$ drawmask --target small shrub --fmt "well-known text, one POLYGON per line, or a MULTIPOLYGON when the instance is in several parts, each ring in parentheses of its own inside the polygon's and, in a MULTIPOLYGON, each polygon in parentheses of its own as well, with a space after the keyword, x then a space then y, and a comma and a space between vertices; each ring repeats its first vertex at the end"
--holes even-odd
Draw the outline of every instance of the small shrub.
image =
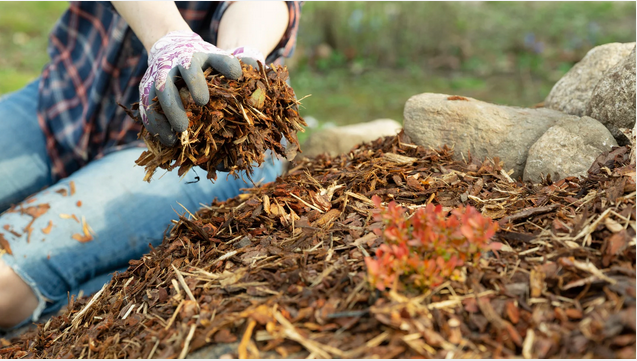
POLYGON ((372 199, 378 209, 374 219, 382 220, 385 225, 384 229, 374 230, 386 240, 376 251, 376 257, 366 257, 365 261, 370 284, 381 291, 395 286, 401 281, 405 286, 422 290, 438 286, 448 279, 459 280, 462 276, 462 267, 468 262, 476 263, 483 252, 497 248, 502 244, 489 242, 497 230, 498 225, 471 206, 455 208, 447 218, 440 205, 436 206, 431 204, 417 210, 410 216, 406 215, 406 210, 392 201, 386 208, 381 206, 381 199, 375 195, 372 199))

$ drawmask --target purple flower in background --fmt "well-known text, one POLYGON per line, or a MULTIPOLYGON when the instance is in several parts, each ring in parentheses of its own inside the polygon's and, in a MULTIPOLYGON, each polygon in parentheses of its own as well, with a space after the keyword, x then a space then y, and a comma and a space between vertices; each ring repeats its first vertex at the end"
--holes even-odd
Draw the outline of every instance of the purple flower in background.
POLYGON ((535 42, 535 34, 533 33, 527 33, 524 38, 524 43, 525 47, 529 48, 533 47, 532 46, 535 42))
POLYGON ((538 54, 542 53, 544 50, 545 46, 544 42, 540 41, 537 40, 534 33, 527 33, 524 38, 524 46, 535 53, 538 54))
POLYGON ((348 20, 349 25, 354 31, 359 32, 361 31, 362 25, 363 15, 364 17, 363 11, 360 9, 355 9, 351 14, 348 20))

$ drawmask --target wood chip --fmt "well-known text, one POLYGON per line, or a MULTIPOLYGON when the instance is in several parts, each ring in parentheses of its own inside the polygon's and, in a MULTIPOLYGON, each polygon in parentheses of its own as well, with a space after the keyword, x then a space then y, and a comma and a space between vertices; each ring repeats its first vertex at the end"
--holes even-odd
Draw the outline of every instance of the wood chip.
POLYGON ((0 233, 0 246, 7 254, 12 255, 13 255, 9 242, 5 239, 4 234, 0 233))
POLYGON ((42 231, 44 234, 49 234, 51 232, 53 225, 53 223, 50 219, 48 224, 44 229, 43 227, 42 231))

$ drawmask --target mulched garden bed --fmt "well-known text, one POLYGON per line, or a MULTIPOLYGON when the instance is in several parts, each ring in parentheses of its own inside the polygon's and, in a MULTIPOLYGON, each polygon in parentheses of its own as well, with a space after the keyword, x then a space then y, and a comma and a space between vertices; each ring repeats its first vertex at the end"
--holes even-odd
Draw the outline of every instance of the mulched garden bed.
POLYGON ((630 148, 622 147, 600 156, 591 168, 587 179, 569 178, 537 185, 513 181, 497 159, 453 161, 451 149, 432 150, 414 146, 404 134, 357 147, 351 153, 332 158, 325 156, 292 164, 289 172, 275 182, 249 189, 246 193, 222 203, 216 201, 193 214, 185 211, 161 245, 139 260, 130 261, 130 267, 93 296, 71 301, 66 313, 9 342, 4 339, 0 357, 58 358, 166 358, 181 357, 208 344, 235 344, 228 352, 235 357, 304 357, 327 358, 398 357, 475 358, 516 357, 594 357, 598 358, 635 357, 635 165, 628 165, 630 148), (372 255, 383 240, 372 231, 383 226, 372 217, 374 194, 386 202, 394 200, 412 211, 431 202, 447 208, 470 204, 500 224, 494 240, 504 245, 467 268, 464 282, 450 280, 421 294, 393 290, 381 292, 371 288, 366 279, 365 256, 372 255))

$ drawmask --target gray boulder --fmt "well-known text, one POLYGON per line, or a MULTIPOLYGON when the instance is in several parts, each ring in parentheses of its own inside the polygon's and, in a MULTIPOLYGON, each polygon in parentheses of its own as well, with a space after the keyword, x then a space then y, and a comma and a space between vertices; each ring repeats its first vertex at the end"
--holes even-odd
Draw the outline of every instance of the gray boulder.
POLYGON ((593 118, 598 120, 608 128, 621 145, 625 145, 630 143, 628 139, 618 128, 631 128, 635 127, 636 110, 636 65, 635 50, 634 46, 632 52, 625 58, 605 73, 594 89, 592 95, 587 104, 586 110, 586 114, 593 118))
POLYGON ((545 107, 561 111, 569 114, 581 116, 586 114, 586 106, 593 93, 594 89, 600 80, 604 77, 604 73, 624 59, 635 48, 635 43, 611 43, 595 47, 590 50, 583 59, 579 62, 556 83, 547 97, 544 102, 545 107))
POLYGON ((608 151, 617 144, 610 132, 598 120, 585 116, 580 118, 574 117, 565 118, 549 129, 533 144, 528 153, 523 179, 527 181, 540 182, 541 175, 546 176, 550 174, 552 179, 556 180, 571 176, 586 176, 588 170, 598 156, 605 151, 608 151))
POLYGON ((327 153, 333 156, 349 152, 355 145, 365 142, 370 142, 380 137, 396 135, 401 130, 402 126, 396 121, 389 119, 378 119, 373 121, 344 126, 329 128, 317 131, 310 135, 302 146, 303 156, 314 157, 323 153, 327 153))
POLYGON ((560 119, 574 117, 555 110, 542 108, 532 109, 495 105, 470 98, 430 93, 425 93, 411 97, 407 102, 404 111, 404 128, 407 135, 417 144, 436 148, 446 144, 454 147, 454 158, 461 159, 470 153, 482 161, 487 157, 500 157, 507 171, 513 169, 513 177, 517 178, 523 175, 529 148, 552 126, 560 119))

